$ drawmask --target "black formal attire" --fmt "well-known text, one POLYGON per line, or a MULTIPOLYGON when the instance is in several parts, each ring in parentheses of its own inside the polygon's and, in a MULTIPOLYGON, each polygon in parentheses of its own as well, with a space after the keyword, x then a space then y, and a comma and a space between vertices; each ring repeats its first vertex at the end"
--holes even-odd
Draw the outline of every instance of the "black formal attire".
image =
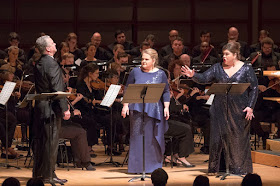
MULTIPOLYGON (((269 132, 263 130, 261 126, 260 122, 277 122, 277 116, 280 110, 280 104, 274 101, 267 100, 263 100, 263 97, 280 97, 280 93, 279 93, 275 90, 271 88, 263 92, 260 92, 259 95, 255 108, 254 114, 255 118, 254 117, 251 123, 251 133, 254 134, 256 133, 259 137, 262 137, 263 145, 264 149, 266 146, 266 141, 269 137, 269 132)), ((259 85, 263 85, 267 87, 269 86, 269 84, 270 80, 265 76, 258 78, 259 85)))
POLYGON ((8 56, 7 55, 4 51, 0 50, 0 59, 4 59, 8 56))
MULTIPOLYGON (((247 43, 243 41, 238 40, 235 42, 239 42, 240 44, 241 49, 240 47, 240 52, 242 60, 242 61, 249 57, 250 53, 250 49, 247 43)), ((224 42, 222 43, 221 43, 219 47, 220 47, 219 50, 219 54, 221 54, 221 57, 223 55, 222 50, 223 46, 227 44, 229 42, 224 42)))
POLYGON ((200 83, 208 83, 214 81, 218 83, 250 83, 250 87, 241 95, 216 95, 210 109, 211 122, 210 131, 211 136, 210 140, 209 173, 214 173, 219 172, 221 153, 224 146, 222 140, 224 138, 228 147, 228 151, 230 159, 229 164, 229 169, 231 173, 238 174, 245 174, 253 172, 252 166, 250 142, 250 134, 249 136, 250 127, 249 122, 245 119, 246 113, 242 112, 247 106, 253 109, 257 100, 258 92, 258 82, 253 69, 249 65, 245 64, 234 74, 230 78, 224 70, 221 63, 217 63, 208 70, 201 74, 199 73, 195 73, 193 80, 200 83))
MULTIPOLYGON (((278 68, 280 67, 278 61, 279 63, 280 57, 280 53, 274 52, 272 52, 268 55, 267 55, 262 52, 261 53, 262 55, 258 57, 256 61, 254 62, 252 66, 255 67, 261 67, 272 66, 272 65, 277 67, 278 68)), ((257 53, 258 52, 255 52, 250 55, 250 59, 249 60, 251 61, 256 57, 257 53)))
POLYGON ((77 48, 72 52, 70 50, 70 53, 74 55, 74 61, 78 60, 76 59, 81 59, 82 60, 86 57, 82 51, 81 49, 77 48))
MULTIPOLYGON (((61 125, 61 121, 64 112, 68 110, 68 105, 66 99, 61 99, 57 100, 53 100, 51 106, 49 101, 45 100, 39 100, 35 102, 34 115, 35 116, 34 121, 33 132, 34 136, 33 143, 34 163, 33 168, 33 177, 42 177, 46 179, 50 177, 50 169, 53 173, 53 177, 57 177, 54 173, 58 147, 59 131, 61 125), (50 124, 53 130, 49 131, 50 124), (49 143, 51 140, 51 146, 49 150, 49 143)), ((34 70, 35 82, 35 86, 37 94, 53 92, 64 91, 65 89, 62 72, 60 67, 53 57, 43 54, 40 59, 36 64, 34 70)))
MULTIPOLYGON (((200 55, 201 54, 200 47, 202 45, 199 44, 195 46, 192 50, 192 57, 194 58, 200 55)), ((210 51, 209 55, 214 57, 217 58, 219 57, 218 54, 217 50, 214 48, 212 48, 211 53, 210 51)))
POLYGON ((169 54, 166 56, 161 60, 160 61, 160 66, 164 68, 164 69, 168 69, 169 64, 173 61, 180 58, 180 57, 183 53, 179 56, 177 56, 173 53, 172 53, 170 54, 169 54))
MULTIPOLYGON (((173 150, 174 154, 178 154, 180 158, 183 157, 187 157, 192 153, 194 152, 194 144, 192 131, 189 120, 185 120, 185 119, 184 115, 182 111, 182 105, 176 105, 174 98, 171 98, 170 103, 170 117, 168 121, 169 128, 165 134, 165 136, 171 136, 174 138, 173 141, 173 150)), ((168 143, 165 152, 165 154, 169 156, 171 153, 169 144, 168 143)))
MULTIPOLYGON (((191 116, 192 121, 192 127, 195 128, 201 128, 204 138, 204 145, 201 149, 202 152, 208 154, 209 150, 210 136, 210 119, 209 108, 208 108, 205 106, 206 100, 197 100, 196 97, 200 95, 197 93, 192 96, 189 97, 186 103, 189 107, 189 111, 191 116)), ((200 86, 195 86, 198 87, 200 86)))
MULTIPOLYGON (((159 55, 160 53, 160 56, 158 57, 162 58, 172 53, 173 53, 172 45, 170 44, 168 45, 167 45, 161 48, 159 55)), ((184 46, 183 49, 182 54, 186 54, 191 55, 191 53, 190 49, 186 46, 184 46)))
POLYGON ((138 47, 134 47, 131 51, 131 53, 130 53, 132 57, 136 57, 141 55, 140 48, 140 46, 136 46, 138 47))
MULTIPOLYGON (((110 128, 111 117, 110 113, 111 112, 102 110, 102 107, 98 104, 92 105, 92 103, 88 103, 85 99, 81 99, 75 106, 76 108, 80 110, 82 114, 82 118, 80 121, 76 120, 74 121, 79 123, 86 129, 88 137, 88 142, 90 147, 91 146, 98 143, 97 142, 97 134, 96 132, 97 126, 101 126, 105 127, 106 133, 106 137, 107 143, 110 143, 111 139, 111 126, 110 128)), ((90 92, 84 80, 79 80, 76 87, 77 89, 77 93, 81 93, 82 95, 90 100, 102 100, 103 95, 101 91, 99 90, 92 89, 92 91, 90 92)), ((113 113, 113 137, 116 135, 114 131, 115 131, 116 127, 119 128, 118 126, 121 124, 121 118, 119 114, 120 113, 113 113)))
MULTIPOLYGON (((19 60, 24 63, 28 62, 27 61, 26 56, 24 50, 19 48, 18 60, 19 60)), ((4 51, 7 55, 8 57, 8 49, 7 47, 4 51)))
MULTIPOLYGON (((122 44, 124 48, 124 49, 127 54, 131 54, 131 50, 135 47, 134 46, 133 42, 127 41, 126 41, 122 44)), ((116 42, 115 42, 113 43, 112 43, 107 46, 112 55, 113 55, 113 49, 116 44, 120 44, 116 42)))
MULTIPOLYGON (((110 52, 101 47, 98 47, 96 50, 95 56, 94 57, 99 60, 103 60, 106 61, 110 60, 113 56, 110 52)), ((82 52, 83 51, 85 57, 86 55, 86 47, 81 48, 82 52)))
MULTIPOLYGON (((12 143, 12 139, 13 139, 17 122, 17 120, 14 114, 8 109, 7 116, 8 120, 8 138, 7 145, 8 143, 8 148, 11 147, 12 143)), ((6 148, 6 108, 0 108, 0 139, 2 143, 2 147, 6 148)))
MULTIPOLYGON (((261 43, 259 42, 251 45, 250 46, 250 53, 252 53, 256 52, 261 51, 261 43)), ((275 52, 279 52, 279 47, 277 45, 273 44, 273 51, 275 52)))

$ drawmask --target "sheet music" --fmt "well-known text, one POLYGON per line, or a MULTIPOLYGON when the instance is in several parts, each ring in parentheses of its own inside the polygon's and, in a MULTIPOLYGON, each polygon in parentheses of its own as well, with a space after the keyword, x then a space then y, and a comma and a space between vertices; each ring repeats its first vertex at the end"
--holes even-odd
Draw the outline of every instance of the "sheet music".
POLYGON ((110 86, 105 96, 100 105, 110 107, 114 102, 120 90, 121 86, 119 85, 110 85, 110 86))
POLYGON ((210 105, 212 105, 215 95, 216 94, 211 94, 209 98, 205 104, 210 105))
POLYGON ((0 94, 0 104, 5 105, 6 103, 9 99, 16 85, 16 83, 12 82, 6 81, 6 83, 5 83, 3 88, 0 94))

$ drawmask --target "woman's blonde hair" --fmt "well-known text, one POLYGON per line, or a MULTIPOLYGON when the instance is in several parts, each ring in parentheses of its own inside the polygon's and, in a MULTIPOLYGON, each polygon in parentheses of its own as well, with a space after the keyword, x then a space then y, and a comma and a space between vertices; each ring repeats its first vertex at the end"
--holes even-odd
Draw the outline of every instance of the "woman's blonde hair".
POLYGON ((155 65, 154 66, 158 65, 158 55, 157 51, 151 48, 147 49, 146 49, 142 51, 142 54, 145 54, 143 53, 150 55, 151 58, 155 60, 155 65))

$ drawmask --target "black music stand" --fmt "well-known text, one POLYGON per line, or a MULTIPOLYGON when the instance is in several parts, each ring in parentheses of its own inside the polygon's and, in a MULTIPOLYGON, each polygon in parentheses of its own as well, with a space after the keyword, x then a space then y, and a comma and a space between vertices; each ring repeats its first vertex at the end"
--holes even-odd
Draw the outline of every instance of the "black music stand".
POLYGON ((120 90, 121 86, 119 85, 110 85, 110 86, 100 105, 103 106, 104 106, 104 111, 107 111, 107 108, 110 109, 110 146, 111 144, 110 153, 110 160, 108 161, 106 161, 109 157, 103 162, 96 165, 111 164, 112 164, 117 167, 118 167, 121 165, 120 163, 113 160, 113 110, 112 106, 120 90))
MULTIPOLYGON (((54 100, 66 98, 67 97, 73 95, 72 93, 60 92, 55 92, 51 93, 47 93, 35 94, 30 94, 27 96, 27 100, 31 101, 34 100, 38 100, 42 101, 44 100, 49 102, 49 107, 51 108, 54 100)), ((51 146, 51 139, 53 139, 53 135, 52 131, 54 126, 54 121, 51 121, 52 109, 51 109, 49 114, 50 118, 49 133, 50 136, 48 137, 51 138, 47 141, 49 141, 49 158, 51 155, 51 150, 50 152, 51 146)), ((53 170, 56 168, 52 167, 51 168, 51 163, 49 159, 50 167, 50 172, 49 183, 53 186, 55 186, 55 182, 53 179, 53 170)), ((59 184, 63 185, 65 184, 61 183, 59 184)))
POLYGON ((12 82, 9 82, 7 80, 0 94, 0 107, 6 110, 6 117, 5 130, 6 140, 5 138, 6 144, 5 148, 6 150, 6 162, 4 163, 0 163, 0 167, 2 166, 8 168, 13 167, 17 169, 19 169, 21 168, 17 166, 13 166, 8 163, 8 106, 7 104, 10 97, 15 87, 16 83, 12 82))
POLYGON ((161 97, 162 94, 165 86, 165 82, 160 84, 129 84, 124 95, 123 101, 121 102, 126 103, 141 103, 143 104, 142 111, 142 129, 143 137, 142 135, 143 145, 143 171, 141 176, 132 178, 127 182, 131 182, 137 179, 141 179, 141 181, 145 181, 145 178, 151 178, 148 176, 146 176, 145 171, 145 135, 144 124, 145 126, 144 119, 144 114, 145 104, 143 103, 154 103, 158 102, 161 97))
MULTIPOLYGON (((227 116, 226 120, 228 125, 229 118, 228 120, 228 96, 231 95, 239 95, 243 94, 246 89, 250 86, 250 83, 214 83, 207 92, 208 95, 212 94, 221 95, 226 95, 226 106, 227 104, 226 110, 227 116)), ((215 176, 217 177, 217 178, 221 176, 221 179, 219 180, 225 180, 227 176, 233 176, 244 177, 241 175, 231 174, 229 171, 229 151, 227 143, 227 137, 225 140, 222 134, 221 128, 219 131, 222 139, 222 143, 223 143, 225 149, 224 149, 226 168, 226 172, 222 175, 215 176)), ((227 133, 229 132, 228 130, 227 133)))

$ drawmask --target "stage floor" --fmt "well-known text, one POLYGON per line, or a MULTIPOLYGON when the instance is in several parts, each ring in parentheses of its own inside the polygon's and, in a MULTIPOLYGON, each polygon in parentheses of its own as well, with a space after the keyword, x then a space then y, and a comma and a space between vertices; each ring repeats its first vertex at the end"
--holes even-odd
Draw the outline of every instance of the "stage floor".
MULTIPOLYGON (((70 169, 68 172, 66 168, 57 168, 56 173, 59 178, 67 179, 69 181, 64 185, 73 186, 108 185, 114 186, 127 185, 151 186, 152 184, 150 178, 143 181, 137 180, 131 183, 127 182, 132 178, 140 175, 127 174, 127 164, 122 167, 115 167, 112 165, 108 165, 96 166, 97 171, 88 171, 76 168, 74 168, 72 163, 70 163, 70 169)), ((203 162, 208 159, 208 155, 198 153, 200 149, 196 148, 196 152, 189 156, 188 161, 197 166, 193 168, 175 167, 174 168, 168 167, 162 167, 169 175, 167 186, 192 185, 193 181, 197 175, 206 175, 207 171, 208 163, 203 162)), ((25 185, 28 180, 32 175, 32 168, 28 169, 24 167, 24 163, 25 157, 17 161, 15 160, 9 160, 10 165, 18 165, 22 168, 20 170, 13 168, 0 168, 0 184, 8 177, 15 177, 21 181, 21 185, 25 185)), ((280 186, 280 168, 271 167, 257 164, 253 164, 254 172, 261 176, 264 186, 280 186)), ((225 180, 221 181, 221 180, 212 176, 213 177, 209 177, 211 186, 217 185, 240 186, 242 179, 238 177, 229 177, 225 180)), ((92 158, 92 162, 99 163, 105 161, 108 156, 104 154, 104 147, 101 145, 93 147, 97 155, 97 158, 92 158)), ((119 156, 113 156, 113 161, 123 162, 126 152, 119 156)), ((1 163, 5 162, 5 159, 0 159, 1 163)))

